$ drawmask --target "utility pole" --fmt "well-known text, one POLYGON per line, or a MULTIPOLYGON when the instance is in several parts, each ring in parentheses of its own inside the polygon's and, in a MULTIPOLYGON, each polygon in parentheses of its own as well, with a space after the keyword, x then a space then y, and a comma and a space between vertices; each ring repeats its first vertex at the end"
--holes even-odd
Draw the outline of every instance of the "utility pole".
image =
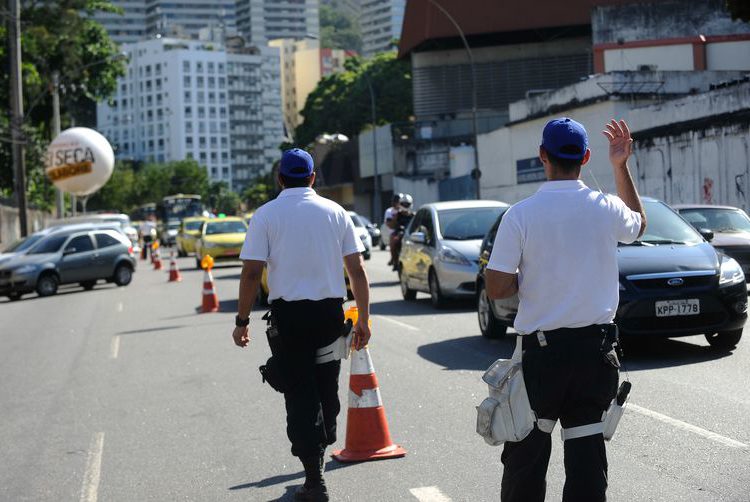
POLYGON ((22 128, 23 124, 23 103, 21 65, 20 12, 20 0, 8 0, 8 7, 10 18, 8 25, 8 42, 10 65, 10 91, 12 158, 15 176, 15 187, 19 217, 19 222, 21 237, 28 236, 28 231, 24 147, 25 140, 22 128))
MULTIPOLYGON (((56 69, 52 74, 52 105, 53 109, 52 128, 52 141, 61 133, 60 111, 59 88, 59 73, 56 69)), ((64 200, 62 191, 57 187, 55 188, 56 198, 56 217, 60 219, 64 218, 64 200)))
POLYGON ((365 74, 370 94, 371 104, 371 117, 373 129, 373 169, 374 183, 373 206, 373 221, 377 224, 381 223, 380 218, 382 207, 381 199, 380 182, 378 170, 377 147, 377 134, 376 111, 376 102, 374 90, 370 77, 365 74))

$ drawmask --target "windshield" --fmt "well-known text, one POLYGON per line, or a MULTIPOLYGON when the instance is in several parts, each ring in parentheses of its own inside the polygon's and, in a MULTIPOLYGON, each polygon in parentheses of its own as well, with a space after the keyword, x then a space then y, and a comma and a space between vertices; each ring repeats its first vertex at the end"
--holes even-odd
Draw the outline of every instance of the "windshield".
POLYGON ((701 242, 703 240, 700 234, 691 226, 671 210, 666 204, 659 202, 645 202, 644 207, 647 219, 647 227, 644 235, 635 244, 650 244, 654 245, 665 244, 693 244, 701 242))
POLYGON ((170 229, 178 229, 180 225, 180 221, 178 220, 170 220, 167 225, 167 228, 170 229))
POLYGON ((206 235, 212 235, 230 233, 245 233, 247 229, 245 224, 240 221, 224 221, 222 222, 216 222, 208 224, 206 230, 206 235))
POLYGON ((680 209, 680 214, 690 223, 697 228, 710 230, 716 232, 736 233, 741 232, 750 232, 750 219, 744 211, 737 209, 705 208, 680 209))
POLYGON ((486 234, 501 213, 505 211, 506 207, 481 207, 438 211, 438 221, 441 232, 444 239, 453 240, 466 240, 483 239, 486 234))
POLYGON ((349 213, 350 216, 354 224, 354 226, 359 228, 364 227, 364 225, 362 221, 359 216, 359 215, 351 213, 349 213))
POLYGON ((63 235, 57 236, 53 235, 48 237, 44 239, 32 248, 29 252, 29 254, 38 254, 55 253, 59 251, 62 245, 67 239, 68 235, 63 235))
POLYGON ((194 231, 199 230, 203 222, 201 221, 188 221, 190 222, 185 222, 185 230, 192 231, 194 231))
POLYGON ((17 252, 15 253, 22 252, 30 248, 34 245, 41 239, 42 239, 43 235, 39 234, 33 234, 25 238, 21 239, 14 242, 7 247, 3 252, 17 252))

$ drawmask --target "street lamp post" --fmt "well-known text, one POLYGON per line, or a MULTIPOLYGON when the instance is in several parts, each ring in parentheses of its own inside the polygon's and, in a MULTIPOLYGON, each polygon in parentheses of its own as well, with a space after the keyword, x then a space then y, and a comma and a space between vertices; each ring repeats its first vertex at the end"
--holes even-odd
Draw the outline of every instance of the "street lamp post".
POLYGON ((8 48, 10 64, 10 88, 12 157, 14 169, 15 186, 19 216, 20 235, 24 238, 28 233, 28 222, 26 194, 26 180, 24 150, 25 137, 22 130, 24 113, 23 106, 21 63, 20 12, 20 0, 8 0, 10 19, 8 23, 8 48))
POLYGON ((427 0, 434 6, 451 22, 458 32, 468 56, 470 66, 472 89, 472 129, 474 144, 474 159, 475 169, 473 174, 475 178, 475 188, 476 198, 480 200, 480 182, 481 172, 479 163, 478 144, 477 98, 476 74, 473 54, 467 41, 464 33, 460 26, 447 10, 435 0, 427 0))
POLYGON ((377 147, 377 134, 376 111, 376 101, 374 89, 370 77, 365 74, 365 76, 370 94, 372 130, 373 150, 373 171, 374 183, 373 206, 373 221, 380 224, 380 212, 382 208, 380 186, 380 182, 378 170, 377 147))
MULTIPOLYGON (((56 69, 52 74, 52 106, 53 110, 52 127, 52 141, 61 133, 60 111, 59 90, 59 73, 56 69)), ((55 188, 56 202, 56 214, 58 219, 64 218, 64 203, 63 192, 57 187, 55 188)))

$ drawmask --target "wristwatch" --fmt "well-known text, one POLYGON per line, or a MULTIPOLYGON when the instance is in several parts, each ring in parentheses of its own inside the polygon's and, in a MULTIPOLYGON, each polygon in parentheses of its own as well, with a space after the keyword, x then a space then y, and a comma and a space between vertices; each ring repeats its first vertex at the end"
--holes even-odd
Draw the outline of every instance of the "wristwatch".
POLYGON ((249 324, 249 317, 244 319, 241 319, 238 314, 235 317, 235 323, 236 327, 247 327, 249 324))

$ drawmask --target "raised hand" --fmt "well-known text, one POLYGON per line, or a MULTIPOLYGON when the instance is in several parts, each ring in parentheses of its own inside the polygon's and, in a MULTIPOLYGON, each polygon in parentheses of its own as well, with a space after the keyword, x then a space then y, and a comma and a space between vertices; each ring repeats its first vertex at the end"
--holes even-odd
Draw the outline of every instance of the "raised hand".
POLYGON ((633 140, 627 124, 624 120, 617 121, 613 119, 606 125, 606 129, 602 131, 609 141, 609 155, 610 161, 614 167, 624 167, 628 159, 632 152, 632 144, 633 140))

